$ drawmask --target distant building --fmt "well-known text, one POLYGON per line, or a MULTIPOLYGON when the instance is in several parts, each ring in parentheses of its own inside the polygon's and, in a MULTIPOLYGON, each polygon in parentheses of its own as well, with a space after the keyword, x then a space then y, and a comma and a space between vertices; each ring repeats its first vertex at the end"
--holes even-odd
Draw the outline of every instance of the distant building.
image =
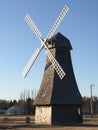
POLYGON ((15 105, 11 107, 7 110, 5 112, 6 115, 19 115, 23 114, 23 111, 21 106, 15 105))

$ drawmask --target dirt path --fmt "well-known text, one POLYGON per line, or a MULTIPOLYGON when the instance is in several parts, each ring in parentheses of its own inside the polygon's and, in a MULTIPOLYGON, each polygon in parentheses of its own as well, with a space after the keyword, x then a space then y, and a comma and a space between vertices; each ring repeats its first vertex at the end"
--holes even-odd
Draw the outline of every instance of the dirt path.
POLYGON ((2 130, 6 129, 7 130, 98 130, 98 125, 93 126, 95 125, 87 126, 89 125, 85 126, 39 126, 34 125, 30 126, 20 126, 16 127, 18 126, 14 127, 1 128, 2 130))

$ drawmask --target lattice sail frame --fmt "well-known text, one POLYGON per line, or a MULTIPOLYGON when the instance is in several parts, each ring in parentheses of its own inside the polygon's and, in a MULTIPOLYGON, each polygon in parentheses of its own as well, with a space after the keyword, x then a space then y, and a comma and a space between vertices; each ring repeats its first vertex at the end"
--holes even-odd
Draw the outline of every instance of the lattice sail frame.
POLYGON ((65 75, 65 73, 62 68, 54 57, 49 49, 48 50, 47 44, 48 38, 49 40, 55 31, 57 27, 58 27, 65 15, 68 11, 69 10, 67 6, 65 5, 61 12, 56 21, 50 30, 50 31, 47 36, 44 40, 41 38, 42 34, 41 33, 33 21, 28 14, 27 16, 26 14, 25 20, 26 22, 31 28, 34 32, 37 37, 38 37, 41 42, 42 45, 41 46, 39 50, 37 47, 37 49, 33 55, 32 56, 28 63, 24 69, 22 73, 23 77, 26 77, 32 66, 37 58, 39 54, 43 48, 43 47, 45 48, 47 53, 46 53, 48 57, 54 68, 58 74, 60 78, 60 79, 64 79, 63 78, 65 75))

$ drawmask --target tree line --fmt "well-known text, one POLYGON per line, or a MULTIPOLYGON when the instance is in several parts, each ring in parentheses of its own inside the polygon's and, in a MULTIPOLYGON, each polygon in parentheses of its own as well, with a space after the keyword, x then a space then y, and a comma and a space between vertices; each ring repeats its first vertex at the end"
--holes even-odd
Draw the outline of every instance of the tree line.
POLYGON ((30 91, 25 89, 20 93, 20 97, 18 101, 16 99, 8 101, 6 100, 0 100, 0 109, 2 110, 6 110, 10 108, 11 107, 16 105, 21 106, 22 110, 23 110, 23 114, 25 115, 30 114, 34 114, 35 112, 35 106, 33 105, 34 99, 36 95, 36 90, 32 90, 30 91))
MULTIPOLYGON (((35 97, 36 97, 37 93, 37 91, 31 90, 33 91, 29 91, 24 89, 20 94, 20 99, 18 101, 14 99, 13 101, 0 100, 0 109, 5 110, 6 110, 12 106, 17 105, 21 106, 22 110, 23 108, 23 113, 24 115, 29 114, 35 114, 35 106, 33 105, 35 97)), ((83 104, 83 110, 82 108, 83 114, 91 114, 91 97, 84 96, 83 99, 84 103, 83 104)), ((98 98, 97 96, 93 96, 92 99, 92 106, 93 114, 98 114, 98 98)))
POLYGON ((24 115, 33 114, 35 113, 35 106, 33 104, 34 100, 30 98, 29 98, 25 100, 20 100, 16 101, 18 100, 12 100, 14 101, 10 100, 12 101, 0 100, 0 109, 2 110, 6 110, 10 108, 11 107, 16 105, 17 106, 18 105, 19 107, 20 105, 23 111, 23 113, 24 115))
POLYGON ((91 99, 91 97, 87 97, 85 96, 83 98, 84 103, 83 103, 83 114, 91 114, 91 107, 92 107, 93 114, 98 114, 98 97, 97 96, 93 96, 92 99, 91 99), (91 100, 92 100, 92 104, 91 104, 91 100), (92 106, 91 106, 92 105, 92 106))

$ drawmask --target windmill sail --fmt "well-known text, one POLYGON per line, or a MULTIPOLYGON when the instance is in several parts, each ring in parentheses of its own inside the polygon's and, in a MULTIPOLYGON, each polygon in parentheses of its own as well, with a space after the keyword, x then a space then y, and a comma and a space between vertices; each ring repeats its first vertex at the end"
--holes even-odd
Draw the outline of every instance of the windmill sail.
POLYGON ((42 34, 41 33, 33 21, 28 14, 27 16, 26 14, 25 19, 26 23, 29 25, 34 32, 35 34, 39 39, 40 41, 41 39, 42 34))
POLYGON ((22 73, 23 77, 25 78, 29 72, 32 66, 37 58, 39 54, 43 48, 42 45, 40 49, 38 47, 35 52, 32 56, 27 64, 24 69, 22 73))
POLYGON ((58 74, 61 80, 62 78, 63 80, 63 78, 65 75, 65 73, 62 68, 57 61, 49 51, 50 50, 45 51, 47 52, 47 55, 54 68, 58 74))
POLYGON ((27 16, 26 14, 25 20, 26 22, 31 28, 34 32, 41 42, 42 45, 40 49, 37 49, 33 56, 32 56, 30 60, 26 66, 23 72, 23 76, 25 77, 28 73, 36 59, 44 46, 45 50, 46 48, 48 59, 49 57, 50 61, 52 64, 54 68, 58 74, 61 79, 65 76, 65 73, 62 68, 59 64, 58 62, 54 57, 51 52, 48 48, 47 46, 47 42, 51 36, 52 36, 56 29, 57 28, 64 17, 68 10, 68 8, 69 7, 65 6, 64 7, 60 13, 60 15, 58 17, 56 21, 52 27, 46 38, 44 40, 41 38, 42 34, 41 33, 33 21, 28 14, 27 16))
POLYGON ((50 31, 47 36, 46 39, 50 39, 53 34, 63 19, 67 12, 68 12, 69 8, 65 5, 61 12, 60 13, 57 19, 54 24, 50 30, 50 31))

